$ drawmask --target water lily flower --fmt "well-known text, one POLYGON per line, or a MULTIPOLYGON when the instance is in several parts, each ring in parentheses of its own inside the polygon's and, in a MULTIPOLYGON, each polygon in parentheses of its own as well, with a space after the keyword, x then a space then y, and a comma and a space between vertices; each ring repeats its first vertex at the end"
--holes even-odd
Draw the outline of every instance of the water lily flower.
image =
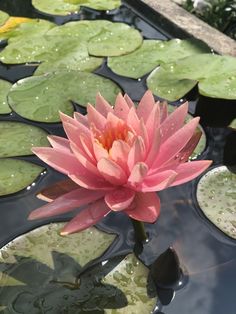
POLYGON ((96 106, 88 104, 86 117, 75 111, 73 118, 61 113, 61 118, 67 138, 48 136, 52 147, 44 147, 34 148, 33 152, 46 163, 58 171, 68 176, 73 182, 71 189, 51 202, 34 211, 30 214, 29 219, 43 218, 65 213, 79 207, 84 207, 63 229, 61 235, 77 232, 97 223, 101 219, 111 212, 123 212, 136 221, 155 223, 160 213, 160 200, 156 192, 184 183, 195 178, 211 164, 209 160, 188 161, 190 156, 198 142, 200 134, 195 132, 199 122, 198 116, 187 123, 184 122, 188 109, 188 104, 184 103, 168 116, 167 105, 155 101, 151 92, 147 91, 136 107, 128 95, 123 96, 119 93, 113 108, 99 93, 96 98, 96 106))

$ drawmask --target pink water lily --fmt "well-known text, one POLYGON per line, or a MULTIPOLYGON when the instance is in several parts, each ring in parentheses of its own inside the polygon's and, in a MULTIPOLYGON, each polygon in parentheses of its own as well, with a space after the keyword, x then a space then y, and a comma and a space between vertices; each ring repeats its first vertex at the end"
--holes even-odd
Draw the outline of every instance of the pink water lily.
POLYGON ((167 105, 155 101, 151 92, 147 91, 136 108, 128 95, 123 96, 119 94, 113 107, 98 93, 95 107, 88 103, 86 117, 75 111, 73 118, 61 113, 61 119, 68 139, 55 136, 48 136, 52 147, 33 148, 33 152, 50 166, 66 175, 78 185, 54 200, 31 213, 29 219, 43 218, 65 213, 79 207, 85 206, 70 222, 66 224, 61 233, 66 234, 77 232, 97 223, 101 219, 112 211, 118 212, 122 211, 135 220, 152 223, 158 218, 160 211, 160 200, 156 192, 160 191, 169 187, 181 184, 193 179, 205 170, 212 162, 207 160, 194 161, 188 162, 189 158, 197 144, 201 134, 196 131, 199 121, 198 117, 185 124, 185 119, 188 109, 187 102, 180 106, 168 116, 167 105))

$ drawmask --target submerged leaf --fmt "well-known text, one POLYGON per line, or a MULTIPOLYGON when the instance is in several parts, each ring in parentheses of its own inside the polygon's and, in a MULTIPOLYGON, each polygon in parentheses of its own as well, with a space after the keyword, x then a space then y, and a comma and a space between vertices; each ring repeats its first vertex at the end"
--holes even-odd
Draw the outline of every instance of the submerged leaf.
POLYGON ((86 106, 88 102, 94 103, 97 92, 100 92, 109 102, 113 103, 117 94, 120 92, 120 88, 110 80, 91 73, 71 71, 69 72, 63 72, 49 73, 48 75, 26 78, 14 84, 8 96, 10 106, 20 115, 28 119, 43 122, 60 122, 59 111, 61 111, 71 116, 74 110, 71 101, 75 102, 83 106, 86 106))
POLYGON ((185 40, 173 39, 168 41, 156 40, 144 40, 142 46, 133 52, 129 54, 123 56, 113 57, 108 57, 108 65, 111 69, 111 70, 117 74, 137 79, 148 73, 160 64, 174 61, 181 58, 191 55, 199 54, 207 51, 207 48, 196 41, 190 40, 185 40))
POLYGON ((43 168, 35 164, 21 160, 4 158, 0 158, 0 196, 6 195, 18 192, 33 183, 43 170, 43 168))
POLYGON ((16 156, 33 155, 32 150, 31 152, 32 147, 43 146, 49 146, 49 143, 47 139, 47 132, 40 128, 35 126, 19 122, 7 121, 0 121, 0 157, 12 157, 16 156))
POLYGON ((214 168, 206 173, 200 180, 197 187, 197 200, 200 207, 203 212, 208 219, 218 228, 232 238, 236 239, 236 175, 228 170, 225 166, 223 166, 214 168))
POLYGON ((7 100, 7 96, 10 89, 12 85, 12 84, 7 81, 1 80, 0 81, 0 114, 7 114, 11 112, 11 108, 8 105, 7 100))

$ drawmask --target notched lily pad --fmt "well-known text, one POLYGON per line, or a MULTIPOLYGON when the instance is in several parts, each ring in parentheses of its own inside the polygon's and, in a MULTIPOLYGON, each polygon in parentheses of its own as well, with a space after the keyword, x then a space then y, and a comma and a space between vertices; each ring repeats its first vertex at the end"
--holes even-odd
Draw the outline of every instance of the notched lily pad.
POLYGON ((114 23, 106 27, 104 27, 99 34, 91 38, 88 43, 88 48, 89 54, 96 56, 117 56, 126 54, 131 52, 138 48, 142 43, 142 37, 139 31, 133 28, 126 24, 122 23, 114 23))
POLYGON ((218 228, 232 238, 236 239, 236 175, 228 170, 225 166, 223 166, 214 168, 206 173, 200 180, 197 187, 197 200, 200 207, 203 212, 208 219, 218 228))
POLYGON ((111 70, 117 74, 132 78, 137 79, 141 77, 149 72, 159 65, 163 63, 172 62, 180 58, 195 54, 200 54, 210 49, 200 44, 197 41, 173 39, 168 41, 154 40, 144 40, 141 47, 127 55, 115 57, 108 57, 108 65, 111 69, 111 70))
POLYGON ((1 80, 0 81, 0 114, 7 114, 11 112, 11 108, 8 105, 7 100, 7 96, 10 89, 12 85, 12 84, 7 81, 1 80))
POLYGON ((48 133, 42 129, 38 127, 19 122, 7 121, 0 121, 0 157, 9 157, 29 155, 33 154, 31 150, 33 146, 34 147, 45 146, 49 146, 49 141, 48 143, 47 137, 48 133))
POLYGON ((71 116, 74 110, 71 101, 72 101, 86 107, 88 102, 95 103, 95 98, 97 93, 100 92, 107 100, 113 104, 117 95, 120 91, 120 88, 110 80, 91 73, 72 71, 69 72, 63 72, 49 73, 48 75, 26 78, 14 84, 8 96, 9 103, 13 110, 23 117, 31 120, 43 122, 60 122, 59 111, 61 111, 71 116))
MULTIPOLYGON (((28 186, 33 183, 43 170, 44 168, 32 163, 21 160, 6 158, 0 158, 0 196, 2 196, 18 192, 18 191, 22 190, 28 186)), ((1 300, 0 303, 1 306, 1 300)))

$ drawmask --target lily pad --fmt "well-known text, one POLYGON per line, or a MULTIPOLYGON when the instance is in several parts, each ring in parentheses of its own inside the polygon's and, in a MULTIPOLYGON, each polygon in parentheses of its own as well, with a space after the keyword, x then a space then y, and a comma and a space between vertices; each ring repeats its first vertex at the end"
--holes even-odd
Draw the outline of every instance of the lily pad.
POLYGON ((7 95, 12 85, 12 84, 7 81, 1 80, 0 81, 0 114, 7 114, 11 112, 11 108, 8 106, 7 99, 7 95))
POLYGON ((51 0, 33 0, 32 3, 35 8, 40 11, 43 12, 50 14, 57 15, 65 15, 78 12, 80 10, 80 6, 85 6, 93 9, 100 10, 111 10, 119 7, 121 4, 120 0, 108 0, 110 1, 104 0, 59 0, 55 1, 51 0))
POLYGON ((225 166, 223 166, 214 168, 206 173, 200 180, 197 187, 197 200, 200 207, 203 212, 208 219, 218 228, 232 238, 236 239, 236 175, 228 170, 225 166))
POLYGON ((71 116, 74 110, 71 100, 83 106, 86 106, 88 102, 95 103, 95 98, 97 93, 100 92, 109 102, 113 104, 117 94, 121 91, 119 87, 110 80, 91 73, 72 71, 68 72, 60 72, 52 73, 42 76, 29 77, 19 81, 13 85, 8 97, 9 103, 13 110, 23 117, 31 120, 43 122, 60 122, 59 111, 61 111, 71 116))
POLYGON ((221 56, 209 54, 200 54, 197 56, 190 56, 176 61, 172 63, 162 64, 159 69, 154 70, 147 79, 147 85, 155 94, 171 101, 175 101, 184 96, 187 92, 191 90, 194 85, 199 81, 199 92, 204 95, 211 97, 218 98, 235 99, 236 95, 236 81, 235 77, 236 67, 236 60, 234 57, 226 56, 221 56))
POLYGON ((92 313, 104 313, 96 306, 95 302, 100 303, 103 309, 107 301, 114 301, 114 305, 118 302, 114 299, 120 294, 125 300, 125 297, 119 289, 110 285, 100 283, 98 279, 103 276, 103 271, 106 266, 100 265, 95 269, 96 273, 88 272, 88 276, 86 275, 78 277, 84 266, 93 259, 102 255, 115 239, 115 235, 105 233, 100 231, 93 227, 67 237, 60 237, 59 232, 63 224, 59 223, 44 226, 34 230, 17 238, 1 249, 0 266, 1 283, 0 284, 0 308, 8 312, 14 304, 15 311, 25 313, 38 314, 39 310, 44 312, 50 309, 50 313, 55 314, 62 312, 70 314, 86 312, 90 308, 92 313))
POLYGON ((133 28, 126 24, 122 23, 115 23, 103 28, 99 34, 91 38, 88 43, 88 48, 89 54, 97 56, 118 56, 126 54, 131 52, 138 48, 142 43, 142 37, 139 31, 133 28))
POLYGON ((40 175, 44 168, 34 164, 21 160, 5 158, 1 158, 0 161, 0 196, 6 195, 10 194, 15 193, 25 188, 34 182, 36 178, 40 175))
MULTIPOLYGON (((14 32, 14 30, 18 28, 22 24, 34 21, 34 20, 30 18, 18 17, 10 17, 7 15, 8 18, 0 25, 0 39, 9 39, 14 32)), ((6 13, 1 11, 1 12, 6 14, 6 13)), ((5 16, 6 18, 6 15, 5 16)))
POLYGON ((37 146, 49 146, 49 143, 47 139, 47 133, 42 129, 38 127, 19 122, 7 121, 0 121, 0 157, 10 157, 28 155, 32 155, 31 147, 37 146))
POLYGON ((160 64, 168 62, 172 62, 180 58, 183 58, 187 56, 192 55, 203 53, 209 51, 209 49, 197 41, 185 40, 174 39, 169 41, 153 40, 144 40, 142 46, 133 52, 129 54, 123 56, 113 57, 108 57, 108 65, 111 69, 111 70, 117 74, 132 78, 137 79, 148 73, 160 64))
POLYGON ((6 12, 2 11, 0 11, 0 26, 4 24, 9 17, 9 16, 6 12))
POLYGON ((77 42, 72 39, 67 39, 62 41, 61 41, 53 47, 55 48, 50 51, 54 51, 54 53, 49 52, 51 53, 46 57, 46 61, 41 64, 40 65, 35 72, 34 75, 39 75, 44 74, 50 72, 61 70, 67 70, 86 71, 91 72, 99 67, 103 63, 103 58, 89 57, 87 49, 86 44, 77 42))
POLYGON ((147 289, 148 286, 147 279, 149 273, 149 269, 140 262, 133 254, 129 254, 104 278, 103 282, 107 284, 113 285, 117 287, 124 292, 127 298, 128 304, 127 306, 121 309, 116 309, 106 310, 106 314, 122 314, 151 313, 155 306, 157 301, 156 298, 151 298, 148 296, 147 289))
POLYGON ((236 119, 235 119, 230 123, 229 127, 234 128, 232 129, 236 129, 236 119))

